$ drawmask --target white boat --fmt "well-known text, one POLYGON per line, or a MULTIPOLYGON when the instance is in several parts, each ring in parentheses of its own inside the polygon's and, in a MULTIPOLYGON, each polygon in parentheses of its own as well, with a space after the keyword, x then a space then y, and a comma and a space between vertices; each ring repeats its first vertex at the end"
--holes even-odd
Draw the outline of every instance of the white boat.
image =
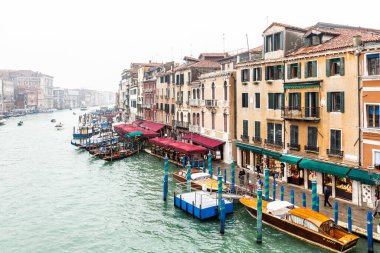
POLYGON ((55 128, 58 130, 62 130, 63 129, 63 125, 64 124, 60 123, 56 125, 55 124, 55 128))
POLYGON ((0 115, 0 125, 4 125, 6 121, 7 120, 5 120, 3 115, 0 115))
POLYGON ((86 111, 88 108, 85 106, 81 106, 80 109, 82 111, 86 111))

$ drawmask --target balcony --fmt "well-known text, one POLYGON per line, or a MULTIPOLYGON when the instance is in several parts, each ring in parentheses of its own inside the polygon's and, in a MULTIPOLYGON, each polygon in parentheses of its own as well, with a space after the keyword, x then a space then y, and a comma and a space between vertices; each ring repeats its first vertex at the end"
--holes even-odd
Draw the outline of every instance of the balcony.
POLYGON ((247 135, 243 135, 245 134, 241 135, 241 140, 244 142, 249 142, 249 136, 247 135))
POLYGON ((209 108, 217 107, 217 100, 211 99, 213 100, 205 100, 205 105, 208 109, 209 108))
POLYGON ((252 141, 255 143, 261 144, 262 142, 262 138, 260 137, 252 137, 252 141))
POLYGON ((145 91, 143 92, 148 93, 150 93, 154 90, 152 88, 148 88, 143 90, 145 91))
POLYGON ((171 97, 167 95, 165 97, 166 101, 167 100, 171 97))
POLYGON ((344 153, 342 150, 328 149, 327 148, 326 152, 328 156, 330 156, 342 158, 344 153))
POLYGON ((200 133, 201 131, 201 127, 197 125, 189 125, 189 131, 195 133, 200 133))
POLYGON ((293 107, 285 107, 282 111, 282 118, 286 119, 287 120, 293 120, 312 121, 319 121, 320 119, 320 107, 293 107))
POLYGON ((200 105, 200 100, 198 99, 191 99, 190 102, 190 106, 199 107, 200 105))
POLYGON ((183 104, 183 100, 181 99, 177 99, 176 102, 177 105, 182 105, 183 104))
POLYGON ((189 122, 185 122, 176 120, 173 120, 173 125, 176 127, 188 129, 189 127, 189 122))
POLYGON ((319 147, 315 146, 311 146, 305 145, 304 148, 305 152, 311 153, 315 153, 318 154, 319 152, 319 147))
POLYGON ((295 143, 287 143, 287 147, 291 150, 300 151, 300 145, 295 143))
POLYGON ((144 104, 143 103, 142 108, 148 109, 152 109, 153 105, 152 107, 152 104, 144 104))
POLYGON ((278 140, 270 139, 265 139, 264 143, 267 145, 277 147, 281 147, 283 146, 283 142, 278 140))

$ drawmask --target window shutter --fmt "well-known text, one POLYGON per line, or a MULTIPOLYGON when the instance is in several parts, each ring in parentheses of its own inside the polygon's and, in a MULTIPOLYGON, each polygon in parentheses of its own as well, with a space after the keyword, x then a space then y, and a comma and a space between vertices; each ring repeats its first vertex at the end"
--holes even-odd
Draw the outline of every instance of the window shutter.
POLYGON ((268 109, 274 109, 274 93, 268 93, 268 101, 269 99, 268 109))
POLYGON ((250 69, 245 70, 247 71, 247 80, 249 83, 250 79, 250 69))
POLYGON ((265 67, 265 80, 269 80, 269 71, 268 67, 265 67))
POLYGON ((305 65, 304 70, 304 77, 306 78, 310 77, 308 75, 308 66, 309 66, 308 62, 305 62, 304 67, 305 65))
POLYGON ((284 77, 284 65, 280 65, 279 71, 280 69, 281 72, 281 76, 279 73, 278 75, 278 79, 283 79, 284 77))
POLYGON ((309 100, 310 92, 305 92, 305 116, 308 117, 309 117, 309 100))
POLYGON ((284 49, 283 43, 284 39, 283 36, 284 38, 284 32, 281 32, 280 35, 280 45, 279 49, 282 50, 284 49))
POLYGON ((281 102, 280 106, 282 106, 278 109, 283 109, 285 104, 284 99, 284 93, 282 93, 280 94, 281 102))
POLYGON ((340 112, 343 113, 344 113, 344 92, 340 92, 340 112))
POLYGON ((301 108, 301 93, 297 93, 297 106, 298 108, 296 109, 300 110, 301 108))
POLYGON ((253 77, 252 81, 255 81, 256 79, 256 72, 254 67, 252 70, 252 79, 253 77))
POLYGON ((340 60, 340 75, 343 76, 345 75, 345 66, 343 65, 345 65, 344 61, 344 57, 341 57, 340 60))
POLYGON ((291 64, 287 64, 287 79, 291 79, 291 64))
POLYGON ((264 39, 264 44, 263 42, 264 46, 264 51, 266 54, 267 51, 266 38, 265 36, 264 39))
POLYGON ((255 137, 260 138, 260 121, 255 121, 255 137))
POLYGON ((331 112, 332 110, 332 94, 333 93, 329 92, 327 94, 327 112, 331 112))
POLYGON ((262 69, 260 66, 258 69, 258 79, 256 80, 261 81, 262 79, 262 69))
POLYGON ((297 71, 298 69, 297 73, 297 77, 300 78, 301 78, 301 63, 298 63, 298 67, 297 71))
POLYGON ((241 82, 244 82, 244 74, 243 76, 244 70, 241 70, 241 82))
POLYGON ((326 61, 326 75, 328 78, 331 74, 331 65, 330 67, 331 60, 329 59, 327 60, 326 61))
POLYGON ((317 77, 317 61, 312 61, 312 77, 317 77))
POLYGON ((293 97, 293 93, 289 93, 288 96, 288 105, 289 109, 293 109, 292 108, 293 102, 292 104, 293 97))
POLYGON ((310 46, 310 38, 305 38, 305 43, 304 41, 305 46, 310 46))

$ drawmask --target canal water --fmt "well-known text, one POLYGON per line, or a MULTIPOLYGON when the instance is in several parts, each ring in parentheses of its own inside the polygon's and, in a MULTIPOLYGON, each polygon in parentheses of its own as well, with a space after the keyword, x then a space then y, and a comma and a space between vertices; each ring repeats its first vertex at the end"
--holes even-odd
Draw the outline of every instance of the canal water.
MULTIPOLYGON (((163 177, 163 161, 143 153, 127 159, 111 163, 93 158, 86 152, 77 150, 70 143, 72 128, 77 120, 72 111, 59 111, 47 114, 31 115, 20 118, 9 119, 4 126, 0 126, 0 253, 17 252, 56 252, 245 252, 326 252, 321 249, 284 234, 267 226, 263 225, 263 241, 261 245, 256 244, 256 223, 241 206, 236 205, 234 214, 227 217, 225 236, 220 236, 218 232, 218 221, 201 222, 185 214, 173 206, 173 198, 175 184, 169 176, 169 198, 167 204, 162 201, 163 177), (66 126, 58 132, 50 121, 53 117, 66 126), (23 127, 16 126, 19 120, 25 121, 23 127)), ((357 247, 353 252, 366 252, 366 241, 361 239, 357 247)), ((176 170, 176 166, 170 165, 170 172, 176 170)), ((379 251, 380 245, 376 244, 374 249, 379 251)))

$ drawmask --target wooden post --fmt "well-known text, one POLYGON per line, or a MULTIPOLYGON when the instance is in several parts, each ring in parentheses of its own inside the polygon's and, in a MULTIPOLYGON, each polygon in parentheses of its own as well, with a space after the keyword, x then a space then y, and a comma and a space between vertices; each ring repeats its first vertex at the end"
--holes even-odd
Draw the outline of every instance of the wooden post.
POLYGON ((164 194, 163 198, 165 202, 167 200, 168 188, 168 158, 169 157, 165 156, 164 163, 164 194))
POLYGON ((338 226, 338 203, 336 200, 334 203, 334 221, 338 226))
POLYGON ((352 213, 351 208, 352 207, 348 206, 347 216, 348 222, 348 232, 351 233, 352 233, 352 213))

